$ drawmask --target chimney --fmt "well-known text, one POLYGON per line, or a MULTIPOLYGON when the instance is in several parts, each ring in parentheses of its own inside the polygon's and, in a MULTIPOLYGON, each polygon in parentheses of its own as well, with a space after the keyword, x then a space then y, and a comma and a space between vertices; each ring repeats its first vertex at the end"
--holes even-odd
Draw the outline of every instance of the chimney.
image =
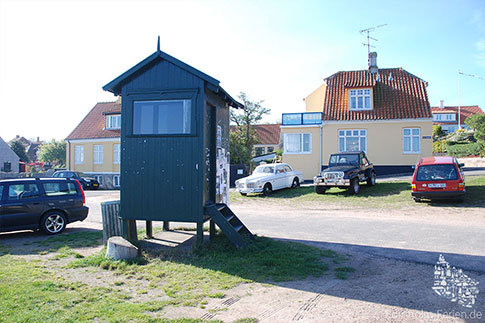
POLYGON ((370 52, 369 54, 368 63, 369 67, 369 71, 371 74, 375 74, 378 72, 377 61, 377 53, 375 52, 370 52))
POLYGON ((440 109, 444 109, 444 100, 440 100, 440 107, 439 105, 440 109))

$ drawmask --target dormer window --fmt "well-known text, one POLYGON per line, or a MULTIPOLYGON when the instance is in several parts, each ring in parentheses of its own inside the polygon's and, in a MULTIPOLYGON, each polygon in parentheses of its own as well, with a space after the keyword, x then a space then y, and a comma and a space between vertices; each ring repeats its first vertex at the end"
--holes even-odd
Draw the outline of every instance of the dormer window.
POLYGON ((352 89, 354 90, 349 90, 349 109, 352 110, 356 111, 363 110, 372 110, 371 89, 352 89))
POLYGON ((433 121, 451 122, 457 121, 456 120, 456 115, 453 113, 448 113, 444 114, 433 114, 433 121))
POLYGON ((113 114, 111 115, 106 115, 105 118, 105 129, 109 129, 111 130, 116 129, 120 129, 121 127, 121 115, 119 114, 113 114))

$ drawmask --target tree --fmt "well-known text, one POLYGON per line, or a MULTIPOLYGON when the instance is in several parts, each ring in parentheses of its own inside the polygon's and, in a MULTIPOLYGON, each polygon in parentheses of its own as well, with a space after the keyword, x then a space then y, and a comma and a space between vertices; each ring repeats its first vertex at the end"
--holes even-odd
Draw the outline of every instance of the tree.
POLYGON ((242 109, 231 109, 230 114, 230 120, 237 125, 235 128, 230 134, 230 143, 231 163, 239 163, 246 164, 250 162, 252 155, 252 151, 254 144, 258 143, 258 139, 254 127, 255 124, 261 120, 264 115, 269 113, 271 110, 262 106, 263 100, 252 102, 244 92, 240 92, 239 97, 244 106, 242 109))
POLYGON ((26 163, 29 162, 29 159, 26 153, 25 148, 21 143, 21 142, 17 140, 13 140, 15 141, 12 141, 10 146, 12 150, 16 153, 20 160, 21 161, 26 163))
POLYGON ((51 163, 54 165, 64 165, 66 161, 66 144, 64 140, 58 141, 53 139, 51 142, 44 144, 39 147, 38 154, 38 159, 45 163, 51 163))
POLYGON ((445 135, 444 131, 442 129, 441 125, 433 125, 432 128, 433 139, 436 141, 437 140, 445 135))
POLYGON ((479 141, 485 141, 485 114, 476 114, 466 118, 465 122, 468 126, 474 130, 474 134, 475 138, 479 141))

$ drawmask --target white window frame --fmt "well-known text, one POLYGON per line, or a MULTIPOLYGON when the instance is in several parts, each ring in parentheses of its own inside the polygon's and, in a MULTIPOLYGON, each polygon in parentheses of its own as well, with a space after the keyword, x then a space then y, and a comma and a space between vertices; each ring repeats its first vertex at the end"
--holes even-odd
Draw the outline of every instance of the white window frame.
POLYGON ((284 134, 284 154, 311 154, 312 152, 312 134, 310 133, 286 133, 288 134, 284 134), (300 136, 299 141, 300 149, 298 152, 292 151, 288 152, 288 140, 289 136, 294 136, 296 135, 300 136), (309 140, 309 150, 307 151, 304 150, 304 140, 305 136, 308 136, 309 140))
POLYGON ((456 121, 456 114, 452 113, 445 113, 447 114, 442 113, 440 114, 433 114, 433 120, 436 121, 452 122, 456 121))
POLYGON ((113 164, 120 164, 121 150, 121 144, 114 144, 113 147, 113 164))
POLYGON ((421 135, 420 128, 403 128, 402 133, 402 140, 403 154, 420 154, 421 152, 420 148, 421 146, 421 135), (405 150, 405 139, 409 137, 410 143, 410 150, 408 151, 405 150), (413 138, 414 138, 417 137, 418 139, 418 150, 415 150, 415 148, 413 144, 413 138), (409 135, 405 135, 405 130, 409 130, 410 134, 409 135), (418 134, 413 134, 413 130, 418 130, 418 134))
POLYGON ((349 89, 349 110, 352 111, 361 111, 372 110, 372 89, 370 88, 361 88, 357 89, 349 89), (363 99, 362 100, 362 106, 359 106, 359 98, 363 99), (355 102, 355 106, 351 103, 355 102), (368 107, 366 103, 366 102, 368 102, 368 107), (355 101, 352 100, 355 99, 355 101))
POLYGON ((121 127, 121 115, 119 114, 113 114, 111 115, 106 115, 105 118, 105 129, 112 129, 110 130, 116 129, 120 129, 121 127))
POLYGON ((94 145, 93 148, 93 164, 103 164, 104 158, 104 145, 94 145))
POLYGON ((82 145, 75 145, 75 164, 84 164, 84 146, 82 145))
POLYGON ((113 178, 113 186, 116 187, 120 187, 120 175, 114 175, 113 178))
POLYGON ((355 152, 354 150, 352 151, 347 150, 347 138, 353 138, 358 137, 359 149, 355 151, 362 151, 367 152, 367 145, 368 147, 367 138, 367 129, 338 129, 338 151, 341 152, 355 152), (362 147, 362 143, 361 139, 364 138, 365 140, 365 147, 362 147), (341 137, 342 138, 344 139, 343 144, 343 148, 340 141, 341 137))

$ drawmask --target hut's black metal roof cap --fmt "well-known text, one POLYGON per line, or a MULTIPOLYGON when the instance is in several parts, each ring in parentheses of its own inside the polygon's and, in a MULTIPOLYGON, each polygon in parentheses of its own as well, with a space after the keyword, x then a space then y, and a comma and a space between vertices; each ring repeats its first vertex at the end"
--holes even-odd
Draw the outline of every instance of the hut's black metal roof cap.
POLYGON ((193 74, 207 82, 207 88, 221 96, 230 106, 237 108, 241 108, 244 106, 232 98, 219 84, 220 82, 216 79, 175 58, 161 51, 157 47, 157 51, 143 60, 115 79, 104 86, 103 85, 103 90, 108 91, 116 95, 120 95, 122 85, 131 79, 136 74, 155 61, 159 59, 165 60, 192 74, 193 74))

